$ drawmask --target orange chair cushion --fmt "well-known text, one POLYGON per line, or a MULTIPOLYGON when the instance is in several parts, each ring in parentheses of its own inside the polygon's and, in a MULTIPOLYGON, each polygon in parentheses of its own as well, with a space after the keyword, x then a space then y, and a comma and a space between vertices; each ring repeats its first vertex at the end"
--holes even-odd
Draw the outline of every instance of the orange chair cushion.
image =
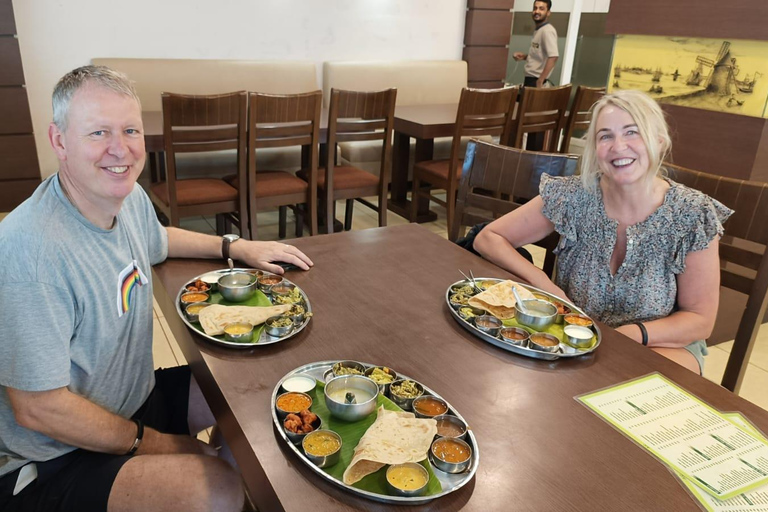
MULTIPOLYGON (((286 172, 278 171, 258 171, 255 176, 256 185, 255 198, 279 196, 300 193, 305 193, 308 189, 308 184, 300 178, 286 172)), ((231 175, 223 179, 233 186, 239 189, 239 179, 237 175, 231 175)))
MULTIPOLYGON (((239 191, 223 181, 219 179, 188 179, 188 180, 175 181, 177 202, 179 206, 187 206, 220 202, 237 200, 239 191)), ((164 204, 169 205, 168 187, 166 182, 161 182, 151 186, 152 191, 164 204)))
MULTIPOLYGON (((378 187, 379 183, 379 178, 368 172, 353 166, 334 166, 333 185, 335 190, 346 190, 367 187, 378 187)), ((318 168, 318 188, 325 189, 326 176, 325 167, 318 168)), ((309 179, 307 170, 303 169, 297 172, 297 176, 306 181, 309 179)))
MULTIPOLYGON (((449 168, 449 160, 431 160, 427 161, 418 162, 414 164, 414 173, 417 173, 420 180, 433 184, 444 184, 448 182, 449 168)), ((460 159, 456 171, 457 179, 460 178, 463 165, 463 159, 460 159)))

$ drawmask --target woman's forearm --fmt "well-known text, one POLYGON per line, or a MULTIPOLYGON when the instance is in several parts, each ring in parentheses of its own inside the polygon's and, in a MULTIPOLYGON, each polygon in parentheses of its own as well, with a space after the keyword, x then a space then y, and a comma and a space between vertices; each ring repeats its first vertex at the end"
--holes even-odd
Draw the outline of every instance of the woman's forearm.
MULTIPOLYGON (((713 326, 713 321, 693 312, 685 311, 677 311, 666 317, 643 323, 647 330, 649 347, 670 348, 679 348, 684 347, 695 341, 706 339, 711 333, 713 326)), ((632 324, 627 324, 616 329, 640 344, 642 340, 642 334, 639 326, 632 324)))

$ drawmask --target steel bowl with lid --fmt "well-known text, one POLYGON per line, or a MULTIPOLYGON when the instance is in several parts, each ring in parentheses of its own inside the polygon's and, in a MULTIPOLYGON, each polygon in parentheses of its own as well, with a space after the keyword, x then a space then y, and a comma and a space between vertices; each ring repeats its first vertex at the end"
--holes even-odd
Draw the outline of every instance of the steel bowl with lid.
POLYGON ((257 287, 256 277, 251 273, 240 271, 235 271, 221 276, 218 281, 218 289, 223 298, 230 302, 242 302, 248 300, 255 294, 257 287))
POLYGON ((371 379, 362 375, 345 375, 332 378, 327 382, 324 389, 325 403, 331 415, 339 419, 352 422, 360 420, 373 413, 376 409, 379 390, 378 385, 371 379))
POLYGON ((521 324, 532 328, 536 330, 543 330, 550 326, 555 322, 558 311, 556 306, 550 302, 539 299, 522 300, 522 307, 515 307, 515 319, 521 324))

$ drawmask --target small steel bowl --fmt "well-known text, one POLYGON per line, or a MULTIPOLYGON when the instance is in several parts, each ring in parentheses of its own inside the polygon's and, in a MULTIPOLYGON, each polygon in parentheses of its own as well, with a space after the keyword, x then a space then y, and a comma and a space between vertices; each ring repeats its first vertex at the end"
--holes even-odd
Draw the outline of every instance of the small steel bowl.
MULTIPOLYGON (((369 368, 365 371, 364 375, 370 378, 370 377, 374 370, 378 368, 393 377, 392 382, 397 381, 398 377, 397 373, 389 367, 378 366, 369 368)), ((376 382, 379 388, 379 392, 385 396, 389 396, 389 391, 391 382, 387 383, 380 383, 376 382)))
POLYGON ((300 375, 293 375, 293 376, 286 378, 281 384, 282 389, 286 392, 298 392, 307 393, 316 388, 316 380, 310 376, 300 375))
POLYGON ((377 384, 372 380, 367 377, 360 375, 345 375, 332 378, 324 387, 325 402, 327 407, 332 416, 342 420, 352 422, 360 420, 371 414, 376 410, 377 400, 379 389, 377 384), (358 403, 348 403, 344 401, 340 401, 331 397, 335 391, 345 391, 363 393, 371 396, 365 400, 358 403))
POLYGON ((199 279, 201 280, 210 286, 210 291, 212 292, 218 290, 218 281, 222 274, 214 272, 203 275, 199 279))
POLYGON ((463 439, 467 438, 468 427, 465 422, 456 416, 445 414, 434 418, 436 421, 438 430, 437 437, 451 437, 463 439), (446 424, 449 426, 454 426, 458 429, 459 433, 455 435, 447 433, 444 429, 441 434, 441 427, 446 424))
POLYGON ((572 313, 564 316, 564 325, 577 325, 589 328, 591 328, 593 324, 592 320, 588 316, 572 313))
POLYGON ((224 339, 227 341, 237 343, 248 343, 252 341, 253 337, 253 325, 244 322, 228 323, 224 328, 224 339), (236 329, 244 331, 242 333, 236 332, 231 332, 236 329))
POLYGON ((346 375, 364 375, 366 371, 366 367, 361 363, 356 361, 348 360, 343 360, 345 361, 340 361, 332 365, 331 369, 326 372, 325 376, 325 380, 335 377, 346 375), (337 373, 340 368, 345 368, 355 370, 360 373, 337 373))
POLYGON ((291 318, 284 315, 278 315, 270 318, 266 320, 265 325, 265 331, 269 336, 278 337, 282 337, 287 335, 295 328, 295 324, 291 318), (284 318, 290 319, 290 324, 286 326, 277 326, 273 324, 278 320, 284 318))
POLYGON ((230 302, 242 302, 251 298, 255 293, 257 288, 255 276, 247 272, 235 271, 221 276, 218 281, 218 289, 223 298, 230 302))
POLYGON ((429 453, 429 459, 436 468, 444 472, 453 474, 465 472, 470 464, 472 457, 472 449, 466 441, 458 438, 438 437, 432 443, 429 453), (442 459, 440 455, 440 447, 442 443, 449 443, 451 442, 456 442, 468 451, 468 457, 464 460, 460 462, 448 462, 442 459))
POLYGON ((579 348, 587 348, 591 346, 594 335, 594 333, 590 328, 577 325, 567 325, 564 327, 565 341, 570 345, 579 348))
POLYGON ((287 392, 279 395, 275 402, 275 407, 277 415, 280 420, 284 420, 286 416, 290 413, 298 414, 302 410, 311 408, 313 401, 311 396, 306 393, 296 392, 287 392), (282 409, 279 405, 280 398, 285 395, 289 395, 290 394, 301 395, 309 399, 309 405, 299 410, 288 410, 282 409))
POLYGON ((519 323, 530 327, 536 330, 543 330, 552 325, 557 315, 557 308, 553 303, 538 299, 522 300, 526 312, 521 311, 523 308, 515 307, 515 318, 519 323))
POLYGON ((211 289, 211 285, 208 283, 203 281, 204 288, 205 289, 198 289, 200 288, 194 286, 195 282, 188 283, 185 287, 185 289, 189 292, 195 292, 210 293, 211 289))
POLYGON ((450 293, 454 294, 464 290, 468 296, 473 296, 479 293, 472 285, 470 282, 467 281, 451 286, 450 293))
POLYGON ((201 306, 203 307, 201 309, 212 304, 204 302, 198 302, 189 304, 184 308, 184 312, 186 317, 190 322, 195 323, 199 323, 199 311, 195 313, 190 312, 190 308, 194 306, 198 307, 201 306))
POLYGON ((449 407, 446 401, 435 396, 429 395, 422 395, 422 396, 415 398, 412 403, 412 408, 414 413, 417 418, 433 418, 444 415, 448 412, 449 407), (424 410, 423 405, 429 401, 433 401, 438 403, 442 407, 442 411, 436 414, 424 410))
POLYGON ((263 274, 257 277, 254 276, 255 281, 256 280, 258 288, 263 292, 268 293, 270 288, 275 285, 283 281, 283 277, 276 275, 263 273, 263 274))
POLYGON ((402 409, 408 411, 412 410, 412 404, 415 398, 423 395, 424 391, 423 386, 417 382, 413 381, 418 391, 417 397, 407 397, 400 395, 398 395, 396 390, 398 385, 409 379, 399 379, 390 385, 390 399, 402 409))
POLYGON ((303 439, 310 433, 320 429, 322 422, 320 417, 318 416, 316 420, 312 424, 313 430, 308 433, 295 433, 285 427, 285 423, 287 416, 283 421, 283 429, 286 435, 292 443, 297 445, 302 443, 303 439))
POLYGON ((195 303, 208 301, 210 296, 207 292, 186 292, 181 295, 180 300, 182 304, 186 306, 195 303), (200 300, 201 296, 206 297, 202 300, 200 300))
POLYGON ((459 308, 469 306, 467 302, 471 296, 464 294, 453 294, 449 296, 449 300, 451 307, 458 311, 459 308), (458 302, 460 296, 463 301, 465 302, 458 302))
POLYGON ((421 464, 414 462, 406 462, 406 463, 390 465, 386 472, 386 476, 387 488, 393 495, 405 497, 414 497, 422 495, 425 492, 429 482, 429 475, 426 469, 421 464), (409 468, 419 472, 424 478, 424 484, 418 488, 414 489, 403 489, 395 485, 390 479, 391 475, 390 473, 395 471, 399 468, 409 468))
POLYGON ((565 315, 571 314, 571 310, 570 307, 562 303, 557 303, 554 305, 558 308, 558 312, 555 319, 555 324, 563 324, 565 315))
POLYGON ((307 459, 320 468, 323 468, 332 466, 339 462, 340 455, 343 442, 339 434, 331 430, 325 430, 319 429, 307 434, 302 441, 302 448, 307 459), (332 436, 338 440, 339 447, 336 451, 324 456, 314 455, 308 452, 307 451, 306 447, 312 436, 321 435, 321 433, 332 436))
POLYGON ((295 325, 299 325, 303 322, 306 317, 307 311, 305 306, 301 304, 296 304, 293 306, 299 306, 303 308, 305 312, 299 313, 293 313, 291 309, 285 314, 292 319, 295 325))
POLYGON ((474 324, 477 329, 494 337, 498 336, 500 329, 503 325, 502 321, 493 315, 485 314, 474 318, 474 324))
POLYGON ((296 289, 296 285, 290 283, 283 280, 269 288, 268 292, 273 295, 291 295, 294 289, 296 289))
POLYGON ((460 317, 466 321, 471 323, 475 317, 483 316, 488 313, 484 310, 467 305, 457 308, 457 312, 460 317), (465 309, 469 309, 471 314, 471 315, 466 314, 465 309))
POLYGON ((524 329, 519 327, 504 327, 499 330, 499 334, 502 340, 513 345, 521 347, 528 347, 530 333, 524 329))
POLYGON ((539 332, 531 335, 529 339, 529 348, 535 350, 546 352, 557 352, 559 349, 560 340, 555 336, 551 334, 539 332))

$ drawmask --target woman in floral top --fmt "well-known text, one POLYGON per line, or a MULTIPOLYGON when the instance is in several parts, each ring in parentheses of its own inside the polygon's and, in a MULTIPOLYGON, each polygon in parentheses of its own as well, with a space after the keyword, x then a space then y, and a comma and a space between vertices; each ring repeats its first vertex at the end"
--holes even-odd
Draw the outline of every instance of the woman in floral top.
POLYGON ((662 176, 662 162, 669 152, 670 139, 663 113, 655 101, 639 91, 621 91, 601 98, 593 108, 593 121, 587 133, 586 148, 581 160, 581 176, 558 178, 542 176, 539 196, 489 225, 476 238, 474 247, 486 258, 544 290, 569 299, 595 317, 637 342, 646 344, 657 352, 696 372, 702 371, 706 345, 703 340, 711 334, 718 306, 719 290, 719 261, 717 241, 723 232, 722 222, 733 212, 717 201, 662 176), (519 247, 541 239, 556 230, 561 237, 555 252, 558 256, 556 284, 509 246, 519 247))

